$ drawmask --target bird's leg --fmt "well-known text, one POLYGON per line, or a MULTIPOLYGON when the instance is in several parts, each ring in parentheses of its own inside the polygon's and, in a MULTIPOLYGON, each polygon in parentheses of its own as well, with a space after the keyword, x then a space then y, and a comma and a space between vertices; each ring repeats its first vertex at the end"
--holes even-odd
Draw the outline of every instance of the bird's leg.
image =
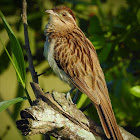
POLYGON ((80 108, 80 109, 82 112, 89 108, 90 107, 94 105, 91 103, 89 104, 83 108, 80 108))
POLYGON ((75 95, 74 94, 73 103, 75 104, 80 91, 77 89, 77 91, 75 95))
POLYGON ((66 97, 68 101, 69 102, 73 103, 73 102, 70 95, 74 90, 74 89, 77 87, 73 86, 70 91, 66 93, 66 97))

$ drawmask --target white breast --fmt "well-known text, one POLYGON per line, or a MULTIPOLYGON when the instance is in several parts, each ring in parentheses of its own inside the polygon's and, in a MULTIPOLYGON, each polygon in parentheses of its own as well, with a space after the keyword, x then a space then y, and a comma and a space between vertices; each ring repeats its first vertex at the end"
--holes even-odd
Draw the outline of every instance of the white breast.
POLYGON ((47 59, 50 66, 56 74, 60 79, 66 82, 70 85, 71 85, 71 84, 68 77, 63 70, 60 69, 57 65, 56 61, 54 59, 54 47, 56 40, 57 39, 52 39, 51 42, 48 42, 48 37, 46 37, 46 42, 44 44, 44 55, 46 59, 47 59))

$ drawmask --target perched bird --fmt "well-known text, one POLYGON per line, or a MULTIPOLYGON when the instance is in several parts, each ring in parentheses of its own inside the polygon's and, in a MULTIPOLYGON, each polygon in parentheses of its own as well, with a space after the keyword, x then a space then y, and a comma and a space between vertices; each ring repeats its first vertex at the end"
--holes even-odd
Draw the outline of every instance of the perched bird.
POLYGON ((46 41, 44 45, 44 55, 48 61, 50 66, 59 77, 61 79, 66 82, 71 86, 74 86, 87 95, 94 105, 97 110, 102 126, 106 135, 108 139, 119 140, 123 140, 123 139, 118 126, 113 112, 112 107, 107 88, 104 75, 101 67, 94 47, 82 31, 77 25, 75 16, 71 9, 67 7, 56 7, 46 11, 50 16, 48 23, 45 29, 46 41))

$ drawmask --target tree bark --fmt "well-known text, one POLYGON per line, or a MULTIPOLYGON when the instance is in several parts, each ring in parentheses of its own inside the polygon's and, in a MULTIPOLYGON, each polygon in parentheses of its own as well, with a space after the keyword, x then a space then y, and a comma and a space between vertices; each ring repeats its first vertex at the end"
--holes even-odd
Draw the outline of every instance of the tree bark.
MULTIPOLYGON (((37 83, 31 83, 32 88, 37 98, 33 103, 33 106, 21 111, 21 117, 22 119, 17 121, 17 128, 20 129, 22 134, 25 135, 46 134, 46 133, 55 137, 59 139, 82 140, 94 140, 107 139, 103 131, 102 127, 88 117, 83 114, 83 112, 78 109, 77 109, 76 105, 68 101, 67 100, 64 93, 53 92, 51 93, 44 93, 37 83)), ((126 131, 121 127, 120 126, 120 130, 124 139, 125 140, 138 140, 138 138, 137 138, 128 132, 126 131)))

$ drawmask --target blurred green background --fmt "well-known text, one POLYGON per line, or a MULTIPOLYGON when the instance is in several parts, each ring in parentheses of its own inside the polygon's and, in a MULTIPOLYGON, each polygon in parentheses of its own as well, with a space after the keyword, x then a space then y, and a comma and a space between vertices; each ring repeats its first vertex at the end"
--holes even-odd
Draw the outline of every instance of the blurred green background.
MULTIPOLYGON (((35 70, 39 74, 45 71, 47 72, 39 78, 39 83, 45 92, 54 90, 61 92, 67 92, 70 88, 68 85, 58 79, 43 56, 43 50, 45 39, 44 32, 44 28, 48 21, 48 15, 44 13, 46 9, 49 9, 59 5, 64 5, 70 7, 75 13, 78 25, 95 46, 102 67, 104 72, 108 87, 113 108, 118 124, 124 127, 128 131, 138 137, 140 137, 140 65, 140 0, 131 1, 133 0, 116 0, 118 1, 107 0, 33 0, 28 1, 28 24, 30 45, 34 61, 35 70)), ((5 51, 0 43, 0 101, 5 100, 9 100, 21 96, 25 94, 22 88, 18 83, 15 71, 9 60, 5 51)), ((17 103, 6 110, 0 113, 0 140, 19 139, 17 140, 28 139, 27 137, 22 137, 15 124, 15 120, 20 119, 20 110, 29 107, 28 101, 23 101, 25 102, 17 103)), ((22 0, 0 0, 0 8, 12 28, 22 47, 24 47, 24 35, 21 17, 22 9, 22 0)), ((10 44, 8 36, 5 30, 1 18, 0 21, 0 36, 10 53, 10 44)), ((27 79, 26 86, 32 98, 35 99, 35 98, 29 83, 32 81, 30 73, 28 69, 28 63, 26 54, 23 48, 24 57, 27 69, 27 79)), ((80 108, 85 106, 91 102, 84 94, 80 94, 77 101, 77 106, 80 108)), ((98 116, 95 109, 91 107, 84 112, 96 121, 99 122, 98 116)), ((43 139, 42 134, 29 137, 32 139, 43 139)))

